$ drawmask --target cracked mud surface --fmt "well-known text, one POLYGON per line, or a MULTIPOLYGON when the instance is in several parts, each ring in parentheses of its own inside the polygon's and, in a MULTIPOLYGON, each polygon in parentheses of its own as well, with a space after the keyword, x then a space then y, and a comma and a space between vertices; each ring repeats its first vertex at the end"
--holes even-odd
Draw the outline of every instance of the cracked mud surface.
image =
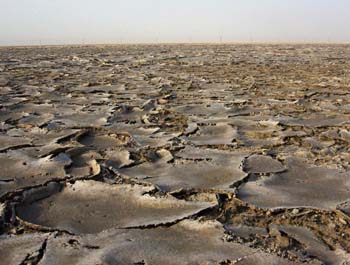
POLYGON ((222 264, 350 264, 350 92, 350 45, 121 45, 117 46, 33 47, 0 48, 0 264, 222 264))

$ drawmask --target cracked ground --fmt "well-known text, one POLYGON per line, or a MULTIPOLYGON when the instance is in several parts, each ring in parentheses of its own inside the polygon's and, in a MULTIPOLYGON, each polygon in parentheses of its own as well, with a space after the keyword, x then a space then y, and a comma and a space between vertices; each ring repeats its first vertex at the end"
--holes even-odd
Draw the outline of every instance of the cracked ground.
POLYGON ((46 264, 51 265, 149 264, 222 264, 350 264, 350 46, 344 45, 121 45, 113 46, 0 47, 0 265, 46 264))

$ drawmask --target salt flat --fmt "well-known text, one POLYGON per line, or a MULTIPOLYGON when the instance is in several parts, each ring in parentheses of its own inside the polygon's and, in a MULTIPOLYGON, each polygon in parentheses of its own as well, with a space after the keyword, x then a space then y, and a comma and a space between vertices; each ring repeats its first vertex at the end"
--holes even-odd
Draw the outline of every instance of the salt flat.
POLYGON ((284 45, 216 44, 170 45, 140 45, 4 47, 0 49, 0 264, 275 264, 348 264, 350 249, 350 45, 304 44, 284 45))

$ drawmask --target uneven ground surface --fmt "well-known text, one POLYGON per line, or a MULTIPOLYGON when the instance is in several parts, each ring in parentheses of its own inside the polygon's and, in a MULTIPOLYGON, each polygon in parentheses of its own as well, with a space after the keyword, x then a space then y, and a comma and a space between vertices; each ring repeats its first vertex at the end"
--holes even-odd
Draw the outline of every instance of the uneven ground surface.
POLYGON ((222 264, 350 264, 350 46, 331 45, 125 45, 116 46, 0 48, 0 264, 222 264))

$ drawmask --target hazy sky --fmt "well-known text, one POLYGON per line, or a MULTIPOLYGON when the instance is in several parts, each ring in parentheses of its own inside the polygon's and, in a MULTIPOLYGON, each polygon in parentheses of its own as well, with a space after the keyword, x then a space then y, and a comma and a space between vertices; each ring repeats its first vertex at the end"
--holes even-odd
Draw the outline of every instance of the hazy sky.
POLYGON ((172 42, 219 42, 221 37, 224 42, 250 41, 261 42, 328 42, 350 42, 350 0, 0 0, 0 45, 87 43, 172 42))

